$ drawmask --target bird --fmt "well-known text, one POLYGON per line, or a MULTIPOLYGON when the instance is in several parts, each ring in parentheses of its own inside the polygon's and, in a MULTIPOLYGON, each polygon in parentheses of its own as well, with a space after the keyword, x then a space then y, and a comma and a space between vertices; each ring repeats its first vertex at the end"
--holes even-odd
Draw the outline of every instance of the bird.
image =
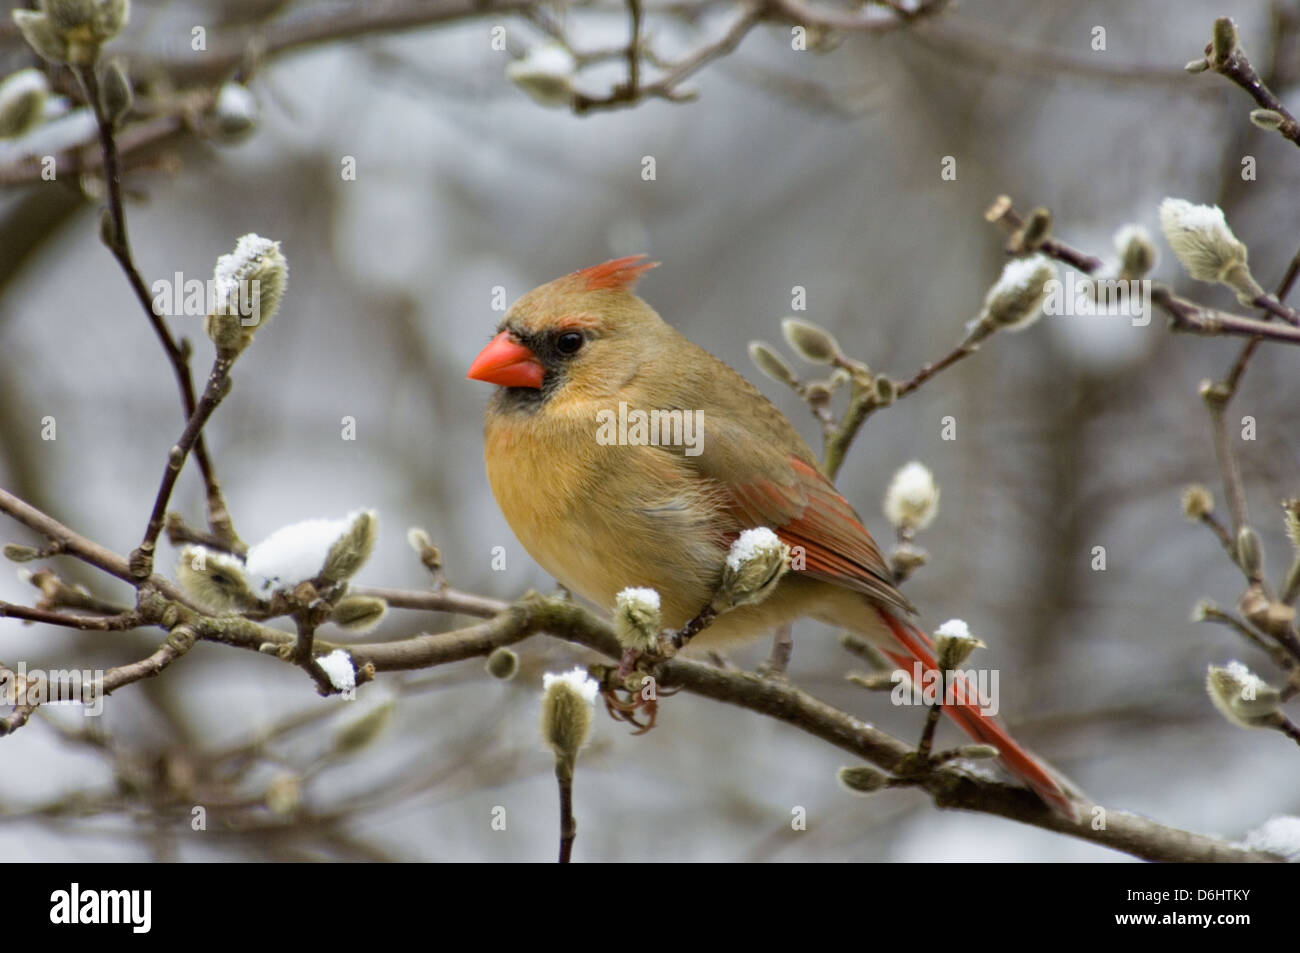
MULTIPOLYGON (((767 526, 789 547, 801 547, 803 568, 785 573, 769 597, 722 614, 691 643, 692 650, 720 650, 806 616, 865 637, 903 671, 937 671, 932 642, 916 623, 917 611, 897 587, 889 566, 860 517, 825 475, 797 428, 742 375, 674 329, 636 294, 637 281, 658 263, 636 254, 578 270, 526 292, 506 311, 492 338, 470 365, 466 377, 498 386, 485 408, 485 467, 490 488, 511 530, 533 559, 568 590, 610 611, 620 590, 645 586, 659 593, 662 623, 676 630, 695 617, 716 593, 731 543, 745 530, 767 526), (639 439, 634 427, 621 439, 600 439, 600 421, 639 410, 698 415, 697 444, 639 439)), ((975 703, 944 705, 944 711, 976 741, 996 747, 1001 762, 1056 812, 1078 820, 1078 809, 1056 778, 975 703)))

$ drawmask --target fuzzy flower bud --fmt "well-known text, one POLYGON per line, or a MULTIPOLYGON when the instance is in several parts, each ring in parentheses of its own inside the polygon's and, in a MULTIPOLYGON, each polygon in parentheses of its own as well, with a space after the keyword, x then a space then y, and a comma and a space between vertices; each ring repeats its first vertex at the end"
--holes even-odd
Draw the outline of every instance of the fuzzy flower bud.
POLYGON ((355 574, 369 558, 373 551, 377 536, 377 513, 371 509, 350 514, 347 531, 332 545, 320 573, 322 580, 331 583, 345 581, 355 574))
POLYGON ((554 753, 558 764, 563 764, 571 771, 579 750, 587 743, 592 725, 592 707, 599 687, 583 668, 578 667, 569 672, 561 674, 545 673, 544 678, 544 693, 542 706, 541 729, 543 741, 554 753))
POLYGON ((779 354, 764 342, 755 340, 750 342, 748 346, 748 351, 751 361, 767 376, 777 382, 793 388, 799 384, 798 378, 793 370, 779 354))
POLYGON ((744 530, 732 544, 725 562, 717 597, 725 607, 735 607, 762 602, 774 589, 790 566, 791 549, 770 529, 763 527, 744 530))
POLYGON ((1120 257, 1120 279, 1131 280, 1140 278, 1154 269, 1158 261, 1158 251, 1149 232, 1144 227, 1134 224, 1122 226, 1114 235, 1114 245, 1120 257))
POLYGON ((205 322, 205 331, 215 344, 220 355, 232 359, 250 344, 256 331, 271 320, 277 311, 287 283, 287 263, 280 251, 279 243, 251 233, 240 237, 232 253, 219 258, 214 272, 215 300, 205 322))
POLYGON ((834 337, 825 329, 814 323, 795 318, 787 318, 782 321, 782 331, 787 342, 793 350, 810 363, 821 364, 831 364, 841 353, 840 347, 834 337))
POLYGON ((246 574, 244 564, 235 556, 198 545, 183 547, 177 566, 177 581, 200 604, 218 613, 226 613, 250 607, 258 601, 246 574))
POLYGON ((1193 484, 1186 487, 1182 496, 1182 503, 1184 515, 1192 522, 1200 522, 1214 510, 1214 499, 1210 490, 1201 484, 1193 484))
POLYGON ((1238 533, 1237 542, 1237 551, 1238 559, 1243 571, 1252 579, 1257 579, 1262 575, 1263 561, 1262 546, 1259 535, 1252 527, 1243 526, 1238 533))
POLYGON ((936 516, 940 495, 940 491, 929 468, 918 461, 912 461, 896 471, 887 489, 884 499, 884 515, 896 529, 912 531, 926 529, 936 516))
POLYGON ((1206 686, 1210 699, 1223 716, 1233 724, 1247 728, 1268 727, 1274 723, 1281 701, 1279 691, 1258 677, 1239 661, 1232 661, 1226 667, 1208 666, 1206 686))
POLYGON ((20 544, 6 543, 0 550, 5 558, 13 562, 19 563, 32 561, 40 557, 40 551, 32 547, 20 544))
POLYGON ((518 673, 519 659, 517 654, 506 646, 499 646, 489 654, 485 664, 486 671, 493 677, 504 681, 512 679, 518 673))
POLYGON ((101 44, 116 35, 129 19, 129 0, 40 0, 39 11, 13 10, 14 20, 27 41, 41 56, 53 62, 66 62, 74 66, 88 66, 96 62, 101 44))
POLYGON ((111 125, 116 127, 131 109, 134 98, 133 90, 124 69, 117 61, 111 63, 104 69, 100 78, 100 97, 101 109, 111 125))
POLYGON ((1171 197, 1163 200, 1160 207, 1161 230, 1179 261, 1195 280, 1226 284, 1237 293, 1239 301, 1246 303, 1263 292, 1251 275, 1247 264, 1248 250, 1236 237, 1227 224, 1222 210, 1215 206, 1195 205, 1185 200, 1171 197))
POLYGON ((0 82, 0 139, 17 138, 32 130, 41 123, 49 86, 42 71, 31 68, 16 71, 0 82))
POLYGON ((313 519, 283 527, 250 548, 244 566, 255 590, 267 592, 278 589, 291 589, 296 583, 320 577, 330 583, 342 581, 354 574, 371 554, 377 532, 377 518, 374 511, 357 511, 340 520, 313 519))
POLYGON ((577 63, 569 51, 557 43, 549 43, 530 48, 524 57, 507 65, 506 70, 507 78, 543 107, 564 108, 571 105, 574 93, 573 78, 577 70, 577 63))
POLYGON ((1270 109, 1255 109, 1250 112, 1249 117, 1251 122, 1258 127, 1267 130, 1277 130, 1284 124, 1285 118, 1281 113, 1270 109))
POLYGON ((1293 547, 1300 553, 1300 499, 1295 498, 1282 501, 1282 506, 1284 514, 1284 526, 1286 534, 1293 547))
POLYGON ((336 754, 351 754, 362 750, 379 737, 391 722, 396 706, 394 699, 389 699, 371 708, 368 712, 345 723, 336 733, 334 739, 334 749, 336 754))
POLYGON ((877 768, 867 765, 841 767, 837 773, 837 780, 842 787, 854 794, 860 795, 869 794, 882 789, 886 786, 889 780, 889 776, 877 768))
POLYGON ((1015 254, 1036 250, 1050 237, 1052 221, 1050 212, 1046 207, 1040 206, 1032 210, 1021 228, 1012 235, 1008 246, 1010 251, 1015 254))
POLYGON ((1228 17, 1220 17, 1215 20, 1213 27, 1211 50, 1211 60, 1215 66, 1221 66, 1226 63, 1238 46, 1238 34, 1234 21, 1228 17))
POLYGON ((643 652, 653 651, 657 648, 661 625, 660 618, 660 596, 656 590, 648 588, 625 588, 617 594, 613 623, 616 636, 623 647, 643 652))
POLYGON ((251 91, 243 84, 231 81, 222 86, 213 105, 212 116, 215 121, 216 132, 224 141, 232 143, 243 140, 256 129, 259 116, 259 108, 256 100, 251 91))
POLYGON ((335 605, 330 614, 330 621, 346 630, 359 633, 369 631, 379 624, 387 612, 387 603, 382 599, 364 596, 350 596, 341 600, 335 605))
POLYGON ((1016 331, 1026 329, 1039 319, 1047 291, 1047 282, 1058 278, 1059 272, 1056 264, 1042 254, 1035 254, 1026 258, 1014 259, 1006 264, 998 280, 987 293, 979 321, 993 328, 1016 331))
POLYGON ((985 647, 984 643, 972 635, 967 624, 961 619, 952 619, 941 625, 934 634, 936 663, 941 671, 950 671, 956 669, 972 654, 975 649, 985 647))

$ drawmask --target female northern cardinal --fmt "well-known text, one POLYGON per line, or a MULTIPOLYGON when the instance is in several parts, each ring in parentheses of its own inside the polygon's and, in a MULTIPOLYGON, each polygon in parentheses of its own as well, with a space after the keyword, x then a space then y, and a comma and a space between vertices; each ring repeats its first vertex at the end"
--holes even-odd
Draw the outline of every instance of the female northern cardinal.
MULTIPOLYGON (((491 488, 514 533, 537 562, 567 588, 611 610, 620 589, 651 586, 661 594, 663 624, 678 628, 694 617, 716 592, 730 543, 746 528, 768 526, 790 547, 802 547, 806 568, 787 573, 767 600, 723 614, 691 644, 715 645, 757 636, 795 618, 809 616, 867 637, 909 674, 917 661, 927 673, 936 669, 929 638, 909 621, 915 611, 895 586, 882 554, 852 508, 819 469, 814 455, 791 423, 737 372, 672 329, 631 290, 641 274, 655 265, 635 255, 586 268, 541 286, 520 298, 506 314, 498 333, 473 362, 466 376, 499 385, 486 411, 486 466, 491 488), (623 445, 598 438, 598 413, 619 411, 702 411, 702 446, 623 445)), ((1002 761, 1056 809, 1074 818, 1078 813, 1051 776, 974 703, 945 706, 950 716, 977 741, 997 747, 1002 761)))

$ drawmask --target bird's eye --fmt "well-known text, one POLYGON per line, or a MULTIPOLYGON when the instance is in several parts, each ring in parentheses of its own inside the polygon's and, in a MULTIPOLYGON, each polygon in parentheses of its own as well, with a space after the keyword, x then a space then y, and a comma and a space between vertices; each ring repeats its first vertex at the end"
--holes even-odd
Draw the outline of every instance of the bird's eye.
POLYGON ((556 348, 562 355, 569 356, 577 353, 581 348, 584 342, 584 336, 581 332, 575 331, 568 331, 559 334, 556 340, 556 348))

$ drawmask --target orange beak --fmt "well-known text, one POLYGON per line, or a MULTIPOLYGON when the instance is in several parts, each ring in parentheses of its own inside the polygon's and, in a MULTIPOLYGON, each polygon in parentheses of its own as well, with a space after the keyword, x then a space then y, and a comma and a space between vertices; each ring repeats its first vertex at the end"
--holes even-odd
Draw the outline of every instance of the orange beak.
POLYGON ((467 373, 467 378, 491 383, 505 387, 523 387, 541 389, 544 377, 544 369, 531 350, 511 338, 508 331, 503 331, 493 338, 474 360, 467 373))

